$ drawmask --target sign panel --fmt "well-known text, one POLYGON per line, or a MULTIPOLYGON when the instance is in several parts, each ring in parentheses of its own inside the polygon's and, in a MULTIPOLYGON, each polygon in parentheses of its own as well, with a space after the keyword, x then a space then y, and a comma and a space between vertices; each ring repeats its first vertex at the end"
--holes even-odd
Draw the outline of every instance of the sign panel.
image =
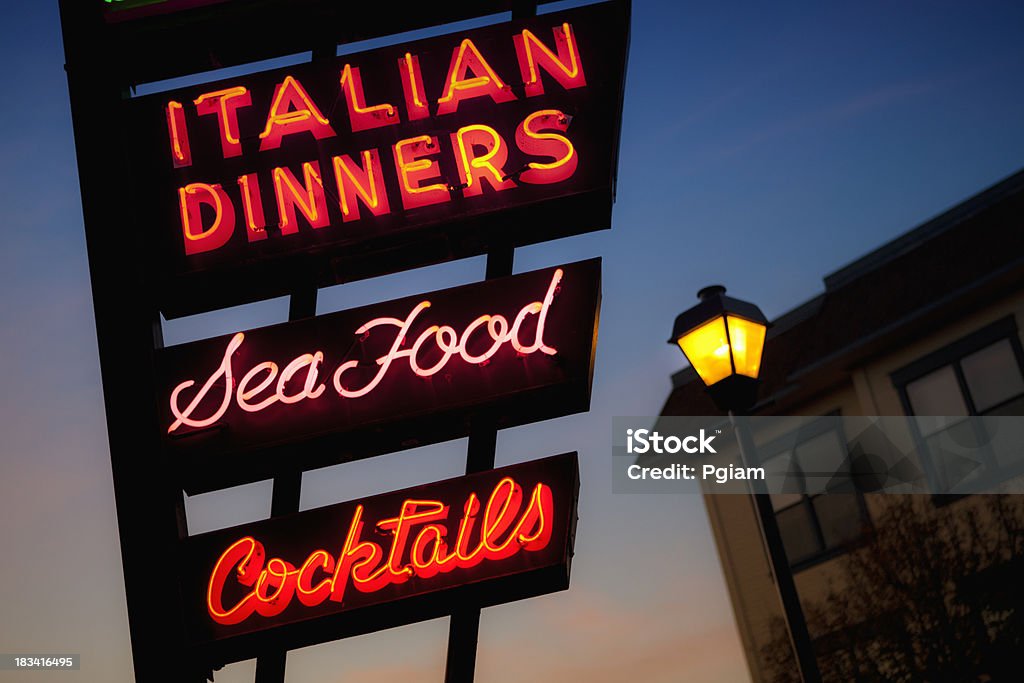
POLYGON ((190 643, 219 664, 257 656, 266 642, 289 649, 420 621, 450 613, 454 606, 488 606, 568 588, 576 520, 579 482, 576 452, 552 457, 191 537, 185 541, 182 592, 190 643))
POLYGON ((113 22, 128 21, 145 17, 173 13, 226 2, 226 0, 93 0, 102 4, 106 21, 113 22))
POLYGON ((493 246, 515 246, 610 227, 628 35, 628 3, 615 1, 129 100, 124 146, 132 152, 133 175, 126 181, 139 233, 128 237, 156 262, 159 306, 168 318, 287 293, 294 282, 328 285, 486 252, 493 246))
POLYGON ((600 259, 593 259, 163 349, 158 354, 160 417, 165 449, 181 466, 184 487, 189 493, 269 478, 285 463, 293 469, 308 469, 467 435, 472 416, 489 414, 501 428, 589 410, 600 291, 600 259))

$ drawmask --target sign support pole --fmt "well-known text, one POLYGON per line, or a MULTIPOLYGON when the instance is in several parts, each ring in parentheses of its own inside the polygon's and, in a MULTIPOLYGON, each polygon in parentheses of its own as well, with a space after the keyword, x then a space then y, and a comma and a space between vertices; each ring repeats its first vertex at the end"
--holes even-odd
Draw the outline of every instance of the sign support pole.
MULTIPOLYGON (((273 481, 271 508, 271 518, 298 512, 300 504, 302 473, 299 469, 277 475, 273 481)), ((287 650, 278 650, 257 658, 255 683, 285 683, 287 650)), ((288 321, 293 321, 315 316, 318 290, 314 284, 297 288, 290 297, 288 321)), ((312 56, 313 62, 334 58, 337 53, 337 45, 328 45, 314 50, 312 56)))
MULTIPOLYGON (((474 679, 481 612, 481 608, 465 608, 453 612, 450 618, 449 635, 446 663, 445 683, 473 683, 474 679)), ((468 440, 466 474, 494 468, 497 433, 497 426, 492 416, 477 416, 474 420, 468 440)), ((514 247, 504 245, 488 252, 485 279, 493 279, 513 274, 514 247)), ((536 1, 519 0, 514 4, 513 18, 536 15, 536 1)))
POLYGON ((177 545, 188 534, 182 494, 154 436, 159 433, 151 400, 124 400, 131 396, 155 396, 154 355, 163 342, 159 314, 152 305, 149 276, 141 262, 124 262, 125 238, 136 228, 109 185, 131 173, 122 154, 111 154, 110 145, 118 139, 120 101, 127 96, 128 84, 115 68, 120 62, 105 40, 99 3, 60 0, 60 13, 83 211, 113 481, 135 680, 141 683, 193 683, 204 678, 201 667, 181 655, 186 651, 184 625, 173 594, 169 607, 152 599, 154 557, 166 562, 172 576, 177 574, 177 545))
MULTIPOLYGON (((271 518, 299 512, 301 490, 302 472, 297 469, 279 474, 274 479, 271 506, 271 518)), ((255 683, 284 683, 286 670, 287 650, 278 650, 257 658, 255 683)), ((314 286, 300 289, 293 293, 289 302, 289 322, 315 316, 318 289, 314 286)))
MULTIPOLYGON (((449 635, 446 664, 445 683, 474 683, 481 609, 472 607, 454 611, 450 618, 449 635)), ((494 468, 497 433, 497 425, 492 416, 476 416, 473 422, 468 441, 466 474, 494 468)), ((493 279, 513 274, 514 246, 503 245, 488 252, 485 279, 493 279)), ((517 0, 513 6, 513 19, 536 15, 536 0, 517 0)))
MULTIPOLYGON (((450 620, 446 666, 445 683, 470 683, 474 681, 481 609, 476 606, 453 611, 450 620)), ((497 432, 497 425, 492 415, 474 416, 468 440, 466 474, 494 469, 497 432)), ((503 246, 493 250, 488 254, 486 266, 486 279, 493 279, 513 274, 514 248, 510 246, 503 246)))

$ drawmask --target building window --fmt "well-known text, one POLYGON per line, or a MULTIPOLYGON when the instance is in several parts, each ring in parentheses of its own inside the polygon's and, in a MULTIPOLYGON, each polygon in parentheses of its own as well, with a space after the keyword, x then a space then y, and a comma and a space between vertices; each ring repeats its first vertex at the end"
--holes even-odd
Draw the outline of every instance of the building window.
POLYGON ((893 373, 892 378, 899 393, 906 414, 912 417, 911 428, 922 452, 924 465, 935 491, 946 493, 969 491, 1017 472, 1024 466, 1018 448, 993 448, 992 422, 978 418, 985 416, 1024 415, 1024 358, 1014 318, 1010 316, 988 326, 893 373), (969 457, 958 451, 957 445, 970 450, 969 457))
POLYGON ((801 569, 834 556, 863 534, 868 521, 863 499, 850 476, 847 443, 842 428, 840 415, 836 414, 817 419, 790 434, 758 449, 769 477, 780 477, 784 480, 783 492, 770 494, 780 533, 790 565, 795 569, 801 569))

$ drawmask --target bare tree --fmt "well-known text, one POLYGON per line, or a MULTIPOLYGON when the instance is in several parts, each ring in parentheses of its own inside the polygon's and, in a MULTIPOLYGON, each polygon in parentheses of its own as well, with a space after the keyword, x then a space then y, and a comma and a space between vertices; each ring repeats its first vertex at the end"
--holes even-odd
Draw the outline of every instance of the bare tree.
MULTIPOLYGON (((804 606, 824 680, 832 682, 875 681, 946 683, 995 683, 1022 681, 1020 657, 1024 650, 1024 497, 987 495, 954 502, 922 496, 886 497, 877 507, 883 510, 861 540, 840 558, 838 578, 830 583, 826 600, 804 606)), ((773 683, 798 683, 782 620, 774 625, 771 643, 762 650, 763 661, 774 672, 773 683)))

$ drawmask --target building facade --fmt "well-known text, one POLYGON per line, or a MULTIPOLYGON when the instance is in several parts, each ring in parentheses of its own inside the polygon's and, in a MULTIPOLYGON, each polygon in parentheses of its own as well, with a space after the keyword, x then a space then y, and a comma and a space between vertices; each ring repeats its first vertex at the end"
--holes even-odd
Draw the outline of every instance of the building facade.
MULTIPOLYGON (((965 479, 996 484, 1024 472, 1024 447, 978 463, 965 463, 935 447, 942 438, 974 438, 971 416, 1024 415, 1024 174, 1023 170, 824 278, 824 292, 774 320, 767 336, 756 415, 855 416, 905 416, 903 438, 915 447, 916 462, 935 491, 953 491, 965 479)), ((772 495, 773 506, 824 680, 977 681, 1020 680, 1013 653, 1024 633, 1024 592, 1015 587, 1024 565, 1024 497, 1004 495, 884 495, 853 490, 816 496, 798 491, 772 495)), ((753 680, 762 683, 797 680, 752 497, 705 494, 705 502, 753 680)), ((766 468, 800 468, 801 461, 846 458, 846 442, 834 427, 841 418, 804 430, 782 450, 759 447, 759 459, 766 468)), ((695 372, 690 367, 676 374, 662 415, 718 415, 695 372)))

